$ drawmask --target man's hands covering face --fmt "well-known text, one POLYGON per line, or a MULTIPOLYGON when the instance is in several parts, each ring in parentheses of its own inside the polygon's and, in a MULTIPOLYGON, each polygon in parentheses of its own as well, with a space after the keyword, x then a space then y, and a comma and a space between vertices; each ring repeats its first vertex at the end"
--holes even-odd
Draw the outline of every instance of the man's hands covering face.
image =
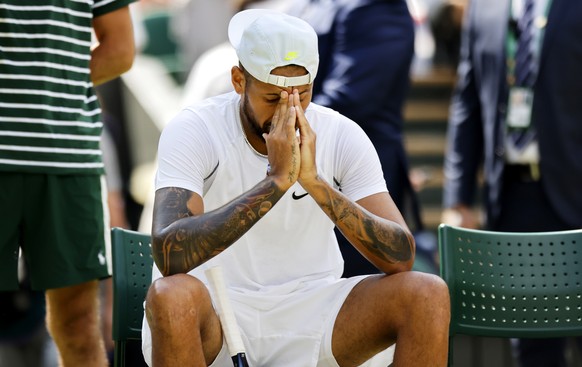
POLYGON ((304 182, 316 178, 317 172, 315 161, 315 144, 316 136, 305 116, 301 105, 298 91, 294 89, 292 94, 282 90, 280 99, 273 117, 270 132, 262 135, 266 142, 269 158, 270 170, 268 174, 276 180, 278 185, 285 190, 292 186, 297 180, 304 182), (299 132, 299 138, 296 134, 297 128, 299 132))

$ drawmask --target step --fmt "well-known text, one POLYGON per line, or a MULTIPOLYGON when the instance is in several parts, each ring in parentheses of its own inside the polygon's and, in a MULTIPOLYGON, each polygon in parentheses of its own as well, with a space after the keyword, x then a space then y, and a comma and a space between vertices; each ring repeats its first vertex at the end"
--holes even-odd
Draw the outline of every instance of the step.
POLYGON ((417 132, 405 135, 404 140, 405 148, 409 156, 428 156, 426 155, 443 157, 445 153, 446 143, 446 137, 443 133, 439 135, 430 133, 417 132))

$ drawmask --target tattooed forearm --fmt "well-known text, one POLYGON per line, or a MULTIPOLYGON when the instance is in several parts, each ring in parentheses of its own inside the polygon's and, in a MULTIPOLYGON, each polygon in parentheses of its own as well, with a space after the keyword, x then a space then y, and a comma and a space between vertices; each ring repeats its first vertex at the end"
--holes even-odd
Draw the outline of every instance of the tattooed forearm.
POLYGON ((271 209, 284 193, 272 180, 266 179, 246 193, 218 209, 198 215, 192 215, 187 205, 192 193, 186 190, 173 188, 157 193, 153 232, 153 253, 156 263, 164 275, 187 272, 223 251, 243 235, 261 218, 271 209))
POLYGON ((396 223, 373 215, 348 199, 342 194, 326 184, 316 185, 317 195, 321 195, 326 198, 322 200, 321 207, 351 243, 360 245, 370 253, 384 261, 392 264, 409 261, 413 255, 413 243, 406 230, 396 223))

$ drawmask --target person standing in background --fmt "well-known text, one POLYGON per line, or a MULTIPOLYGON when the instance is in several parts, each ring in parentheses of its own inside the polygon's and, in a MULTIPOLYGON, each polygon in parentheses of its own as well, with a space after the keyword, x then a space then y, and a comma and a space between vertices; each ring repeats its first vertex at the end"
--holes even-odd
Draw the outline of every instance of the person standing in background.
MULTIPOLYGON (((320 69, 313 88, 313 102, 334 109, 359 124, 370 138, 379 155, 386 182, 391 196, 399 209, 406 215, 406 206, 412 203, 414 208, 417 201, 408 176, 409 168, 403 141, 403 123, 402 110, 410 85, 410 68, 414 53, 414 24, 405 0, 334 0, 322 1, 304 0, 296 3, 288 12, 305 20, 313 26, 317 33, 320 56, 320 69)), ((378 273, 377 269, 354 250, 340 233, 336 231, 343 256, 346 262, 344 275, 349 276, 359 274, 378 273)), ((419 214, 413 227, 422 227, 419 214)))
MULTIPOLYGON (((458 68, 458 80, 451 106, 448 131, 448 146, 445 158, 445 177, 443 222, 470 228, 480 227, 481 223, 473 209, 477 188, 478 174, 483 164, 484 189, 482 202, 485 210, 485 229, 520 232, 568 230, 582 227, 582 108, 580 101, 582 93, 582 3, 557 0, 501 0, 494 2, 483 0, 473 0, 469 3, 463 30, 460 62, 458 68)), ((565 339, 520 339, 514 343, 517 356, 522 367, 541 367, 566 366, 564 351, 566 344, 565 339)))
POLYGON ((0 160, 0 262, 0 292, 18 288, 17 268, 20 248, 27 265, 31 289, 46 291, 47 327, 57 346, 62 366, 103 366, 107 364, 99 320, 98 279, 110 277, 109 229, 103 164, 99 145, 102 126, 99 104, 92 87, 120 75, 131 67, 134 55, 134 41, 128 4, 134 0, 117 0, 75 1, 55 0, 42 3, 25 0, 5 0, 0 5, 0 160), (92 44, 93 35, 98 43, 92 44))

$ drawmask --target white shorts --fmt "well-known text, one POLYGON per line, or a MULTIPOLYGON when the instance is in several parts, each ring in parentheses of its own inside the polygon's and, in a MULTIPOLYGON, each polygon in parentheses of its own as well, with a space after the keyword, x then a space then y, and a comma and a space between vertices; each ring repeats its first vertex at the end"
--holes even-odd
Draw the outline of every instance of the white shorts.
MULTIPOLYGON (((333 356, 331 346, 332 332, 336 317, 348 294, 366 275, 347 279, 331 280, 323 280, 284 295, 272 296, 264 296, 260 293, 229 293, 245 347, 248 361, 251 366, 322 367, 339 367, 333 356)), ((393 348, 389 348, 362 365, 366 367, 387 366, 392 362, 393 348)), ((151 334, 145 318, 142 330, 142 347, 146 363, 151 366, 151 334)), ((222 367, 232 365, 232 361, 224 342, 223 347, 211 367, 222 367)))

